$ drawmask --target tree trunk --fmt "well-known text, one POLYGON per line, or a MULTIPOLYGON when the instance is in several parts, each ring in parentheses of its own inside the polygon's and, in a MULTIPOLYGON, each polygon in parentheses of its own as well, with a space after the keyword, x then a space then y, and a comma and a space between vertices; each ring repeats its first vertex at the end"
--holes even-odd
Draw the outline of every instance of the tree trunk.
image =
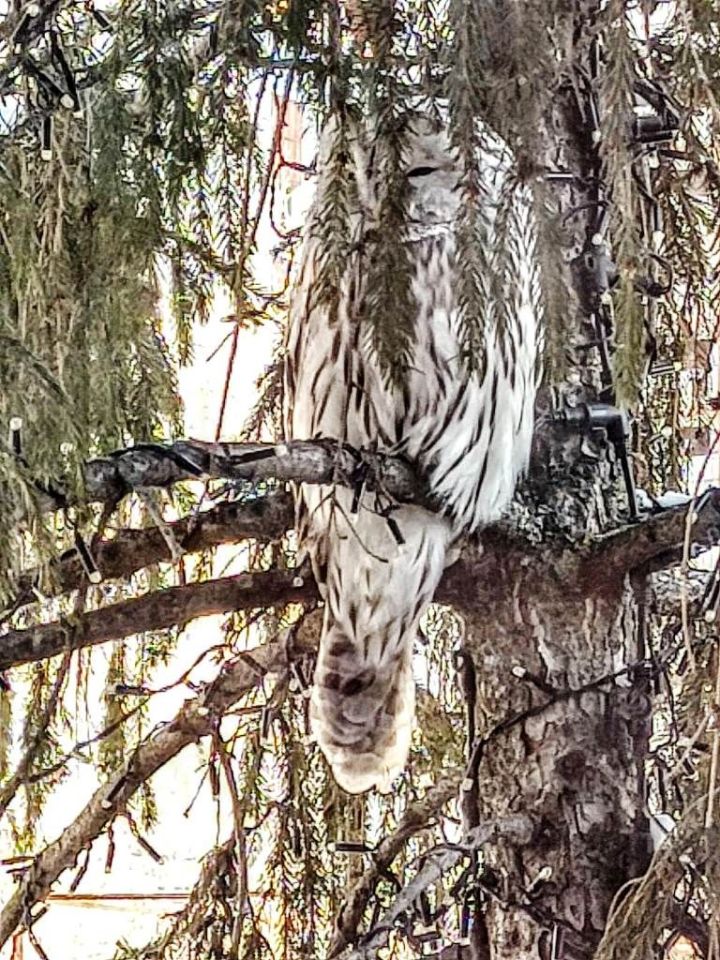
MULTIPOLYGON (((510 523, 514 535, 543 550, 500 562, 492 573, 498 596, 491 606, 464 604, 466 681, 475 728, 463 809, 467 826, 522 813, 533 819, 533 835, 524 845, 502 840, 485 845, 478 869, 478 901, 471 937, 476 960, 589 960, 601 938, 612 904, 625 882, 644 871, 649 859, 649 831, 645 815, 644 765, 650 729, 647 679, 639 673, 611 676, 645 656, 638 604, 628 579, 605 568, 588 591, 575 581, 560 552, 614 528, 627 516, 627 503, 613 445, 596 431, 582 436, 567 428, 582 403, 606 401, 611 393, 600 368, 597 335, 578 270, 564 302, 564 342, 573 376, 539 398, 535 446, 530 480, 518 497, 510 523)), ((591 248, 600 204, 596 190, 600 159, 591 128, 586 78, 594 75, 592 25, 600 7, 594 0, 558 6, 557 37, 562 29, 578 71, 573 82, 564 81, 542 111, 535 155, 526 159, 540 171, 568 171, 571 175, 547 188, 545 197, 562 228, 539 237, 541 252, 562 240, 566 264, 591 248)), ((498 33, 498 56, 502 57, 502 35, 498 33)), ((498 13, 511 9, 498 0, 498 13)))
POLYGON ((480 875, 480 894, 483 904, 477 922, 487 930, 475 930, 476 955, 499 960, 586 960, 600 940, 613 899, 626 881, 642 872, 648 862, 649 836, 645 815, 643 767, 649 733, 649 699, 637 677, 622 676, 579 694, 572 694, 642 658, 636 603, 628 585, 608 594, 582 597, 558 588, 556 576, 548 576, 547 591, 531 596, 523 590, 523 570, 516 571, 512 592, 499 600, 494 610, 467 616, 466 650, 475 671, 475 782, 466 795, 466 819, 480 821, 526 812, 534 822, 534 835, 525 847, 502 843, 487 847, 480 875), (492 945, 483 953, 479 947, 483 940, 492 945))

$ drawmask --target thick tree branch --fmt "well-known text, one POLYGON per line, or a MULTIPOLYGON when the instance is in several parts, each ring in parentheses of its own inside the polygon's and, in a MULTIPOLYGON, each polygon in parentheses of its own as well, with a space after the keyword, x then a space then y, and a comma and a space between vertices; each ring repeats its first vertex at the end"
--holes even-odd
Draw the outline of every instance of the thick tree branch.
MULTIPOLYGON (((293 522, 292 498, 288 492, 280 491, 266 496, 240 502, 222 503, 191 517, 166 523, 166 531, 183 552, 190 553, 247 539, 254 539, 269 542, 280 538, 293 522)), ((158 527, 137 529, 121 529, 111 539, 103 540, 95 547, 94 560, 104 579, 125 579, 137 571, 161 562, 170 562, 172 558, 167 539, 158 527)), ((76 550, 71 550, 50 567, 50 586, 53 593, 64 593, 80 587, 87 579, 76 550)), ((31 570, 21 577, 15 608, 23 606, 37 599, 33 589, 41 580, 40 570, 31 570)))
MULTIPOLYGON (((485 530, 481 537, 481 549, 468 542, 459 560, 445 572, 435 598, 465 610, 489 606, 521 580, 525 596, 542 589, 546 593, 554 582, 560 597, 576 592, 580 595, 619 589, 628 573, 644 573, 677 563, 682 553, 688 507, 682 505, 622 529, 585 548, 534 547, 516 539, 501 524, 485 530)), ((87 613, 70 622, 58 622, 9 632, 0 637, 0 670, 53 656, 64 651, 186 622, 194 617, 317 598, 317 590, 308 571, 301 572, 302 586, 297 586, 297 571, 269 571, 174 587, 87 613)), ((269 498, 267 514, 260 499, 256 507, 227 505, 212 514, 204 531, 202 522, 193 536, 193 550, 246 536, 258 536, 265 522, 268 534, 277 535, 291 520, 290 496, 280 493, 269 498)), ((99 564, 106 575, 121 577, 170 556, 167 545, 158 530, 126 531, 119 540, 101 545, 99 560, 108 548, 108 565, 99 564)), ((720 541, 720 491, 712 491, 699 506, 691 541, 704 549, 720 541)), ((178 531, 186 530, 185 521, 178 521, 178 531)))
POLYGON ((720 543, 720 487, 706 492, 696 503, 669 508, 649 517, 638 523, 628 525, 592 543, 578 554, 577 576, 584 589, 595 587, 605 580, 618 582, 627 573, 650 573, 673 566, 681 561, 685 542, 688 511, 692 508, 695 514, 690 532, 691 556, 720 543))
POLYGON ((520 580, 528 596, 539 589, 546 593, 555 586, 560 596, 577 593, 582 596, 619 590, 628 574, 650 574, 676 565, 682 560, 688 512, 692 508, 694 516, 690 534, 691 557, 720 543, 720 488, 709 490, 695 505, 685 504, 669 508, 621 528, 584 546, 546 543, 540 548, 514 536, 512 529, 501 523, 482 531, 479 538, 481 550, 467 544, 458 563, 446 570, 436 598, 463 608, 476 608, 484 602, 492 602, 520 580))
POLYGON ((0 949, 20 925, 27 926, 31 919, 33 906, 46 898, 53 884, 65 870, 73 866, 79 853, 89 845, 127 804, 131 797, 144 782, 188 745, 211 733, 215 720, 246 693, 255 687, 269 673, 283 669, 286 662, 285 643, 277 640, 240 656, 224 666, 215 680, 205 686, 197 697, 185 704, 173 721, 166 725, 138 747, 119 772, 97 790, 81 813, 60 836, 36 857, 20 881, 15 892, 0 914, 0 949))
POLYGON ((263 608, 292 601, 301 602, 316 598, 317 592, 312 577, 299 577, 297 571, 273 570, 265 572, 244 573, 215 580, 174 587, 151 593, 137 599, 120 602, 79 616, 71 620, 44 624, 23 630, 11 631, 0 637, 0 671, 21 664, 48 658, 57 654, 152 630, 168 628, 197 617, 218 614, 233 610, 263 608))
MULTIPOLYGON (((309 570, 275 570, 266 572, 245 573, 216 580, 168 588, 82 614, 72 620, 59 621, 7 632, 0 636, 0 671, 25 663, 44 659, 66 651, 184 623, 195 617, 317 599, 317 589, 309 570)), ((500 540, 495 547, 488 538, 488 549, 482 552, 468 545, 462 559, 447 570, 435 599, 460 607, 473 607, 494 602, 515 564, 508 562, 511 548, 517 550, 517 565, 527 558, 527 553, 500 540)), ((541 561, 527 566, 529 577, 534 569, 540 574, 544 568, 541 561)), ((153 530, 153 543, 158 544, 153 530)))
MULTIPOLYGON (((188 440, 167 444, 141 444, 88 462, 85 471, 86 492, 89 500, 100 501, 119 499, 133 489, 152 487, 166 488, 177 482, 195 479, 215 479, 242 480, 256 483, 270 480, 312 483, 334 483, 353 486, 363 477, 369 486, 381 489, 400 502, 424 500, 427 492, 409 464, 403 459, 354 449, 335 441, 290 441, 282 444, 262 443, 216 443, 188 440)), ((48 499, 47 509, 57 505, 48 499)))
MULTIPOLYGON (((113 500, 138 487, 167 487, 180 480, 218 478, 263 482, 269 480, 354 486, 361 482, 382 490, 398 502, 422 502, 433 509, 426 492, 410 466, 402 459, 358 451, 333 441, 294 441, 284 444, 179 442, 170 445, 143 444, 88 463, 86 471, 87 494, 92 500, 113 500)), ((500 569, 511 570, 516 563, 554 570, 559 589, 581 592, 615 590, 629 572, 651 572, 676 564, 682 555, 688 506, 682 504, 619 529, 578 550, 574 546, 545 544, 542 550, 517 538, 507 524, 498 524, 482 532, 483 557, 470 547, 464 551, 463 562, 470 562, 473 575, 487 575, 500 569)), ((127 534, 126 543, 100 548, 98 564, 107 577, 124 577, 145 565, 167 559, 169 553, 158 532, 127 534), (126 559, 120 557, 127 545, 126 559)), ((290 526, 291 516, 288 496, 278 492, 266 513, 254 518, 239 510, 237 539, 247 536, 268 539, 280 534, 282 525, 290 526)), ((696 548, 705 549, 720 542, 720 489, 708 492, 697 505, 691 540, 696 548)), ((467 593, 469 572, 459 566, 441 586, 441 599, 462 605, 467 593)), ((199 549, 232 539, 229 530, 211 526, 194 534, 196 543, 180 544, 187 549, 199 549)), ((61 576, 61 590, 78 583, 78 569, 72 565, 61 576)), ((177 521, 178 540, 182 540, 193 525, 177 521)), ((473 595, 473 604, 482 599, 473 595)))
MULTIPOLYGON (((446 571, 435 599, 466 609, 493 603, 499 594, 521 581, 526 595, 555 583, 560 594, 584 594, 618 590, 628 573, 650 573, 678 563, 684 550, 688 509, 693 509, 692 553, 720 543, 720 489, 712 489, 694 505, 679 505, 620 529, 582 548, 545 544, 542 549, 517 538, 506 524, 497 524, 481 532, 481 549, 467 543, 459 561, 446 571)), ((357 482, 360 464, 372 472, 377 484, 390 480, 393 496, 411 497, 416 488, 412 473, 402 461, 375 455, 369 460, 332 442, 299 442, 279 447, 268 444, 209 444, 191 442, 169 446, 145 445, 91 463, 88 468, 89 490, 93 496, 111 497, 132 486, 163 486, 189 476, 239 476, 252 481, 274 477, 316 482, 357 482)), ((74 621, 52 623, 6 633, 0 640, 0 669, 53 656, 64 651, 186 622, 194 617, 317 597, 315 586, 305 573, 299 588, 291 571, 273 571, 172 588, 85 614, 74 621)), ((183 550, 197 550, 242 538, 274 539, 292 523, 291 497, 283 491, 249 502, 224 504, 199 516, 168 524, 173 536, 183 550)), ((159 528, 121 532, 114 540, 104 541, 96 548, 98 566, 107 578, 123 578, 147 565, 170 559, 170 549, 159 528)), ((79 587, 82 577, 78 560, 70 556, 58 564, 58 590, 63 591, 79 587)), ((21 603, 31 601, 34 572, 23 578, 21 603)))
POLYGON ((345 947, 356 940, 363 915, 378 882, 388 870, 409 839, 432 826, 445 804, 457 794, 463 774, 461 768, 441 772, 441 782, 430 789, 423 798, 408 807, 401 818, 395 831, 381 842, 373 854, 372 863, 351 888, 337 921, 337 933, 328 956, 334 957, 341 953, 345 947))

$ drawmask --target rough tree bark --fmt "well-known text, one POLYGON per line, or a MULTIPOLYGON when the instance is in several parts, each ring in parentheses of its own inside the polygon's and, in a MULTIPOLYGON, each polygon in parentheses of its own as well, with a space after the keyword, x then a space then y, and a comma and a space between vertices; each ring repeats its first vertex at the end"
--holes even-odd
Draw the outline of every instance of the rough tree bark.
POLYGON ((649 730, 649 701, 636 677, 623 676, 576 696, 568 693, 594 683, 641 658, 635 602, 631 589, 620 582, 615 591, 589 596, 561 590, 550 576, 545 590, 527 595, 522 570, 516 572, 511 593, 496 604, 492 612, 468 614, 466 648, 476 670, 476 787, 467 794, 467 817, 479 821, 525 812, 534 820, 533 836, 527 845, 489 844, 480 883, 487 897, 483 920, 491 957, 516 960, 556 957, 572 960, 590 957, 601 937, 613 898, 625 882, 643 871, 650 851, 643 807, 643 765, 649 730))
MULTIPOLYGON (((612 676, 645 655, 638 604, 626 571, 641 568, 662 552, 652 545, 657 533, 652 520, 604 545, 581 546, 586 537, 606 533, 621 524, 624 502, 611 447, 547 423, 538 435, 531 478, 513 515, 517 536, 509 541, 504 532, 484 536, 485 555, 463 560, 446 574, 438 599, 454 603, 467 620, 465 652, 475 728, 468 790, 463 791, 465 819, 484 837, 472 950, 476 960, 588 960, 601 937, 614 896, 648 863, 649 838, 644 809, 643 767, 648 737, 648 699, 642 674, 612 676), (521 841, 483 831, 490 820, 530 818, 531 836, 521 841)), ((558 189, 560 211, 593 209, 591 144, 578 110, 575 90, 565 89, 547 110, 537 171, 566 170, 577 176, 558 189)), ((155 478, 160 486, 184 476, 232 476, 247 479, 337 477, 335 454, 299 444, 281 452, 285 474, 269 459, 243 461, 244 451, 207 445, 197 461, 198 444, 176 450, 175 468, 155 478), (300 470, 312 455, 311 471, 300 470)), ((43 897, 71 859, 59 842, 43 853, 0 919, 0 943, 21 921, 25 907, 43 897)), ((175 607, 164 615, 171 623, 198 614, 201 592, 210 595, 211 610, 228 609, 242 602, 242 582, 225 582, 168 594, 175 607)), ((138 457, 98 461, 87 479, 90 496, 121 495, 136 482, 138 457)), ((163 536, 142 532, 112 560, 113 546, 104 547, 110 576, 168 557, 163 536)), ((552 418, 557 409, 599 396, 598 366, 590 351, 583 351, 578 382, 560 386, 560 404, 541 403, 540 418, 552 418)), ((582 38, 583 24, 597 9, 594 1, 557 4, 558 32, 565 31, 567 50, 577 45, 579 61, 589 54, 582 38)), ((173 533, 188 550, 249 534, 237 516, 193 531, 179 524, 173 533)), ((85 632, 62 625, 51 652, 120 635, 106 614, 82 623, 85 632)), ((163 732, 167 755, 208 732, 207 716, 193 712, 163 732)), ((361 881, 340 922, 343 943, 352 939, 376 876, 374 868, 361 881)), ((585 343, 595 337, 577 302, 568 304, 570 346, 585 343)), ((127 629, 138 630, 137 611, 150 609, 147 626, 158 627, 159 604, 116 605, 111 616, 127 613, 127 629)), ((566 259, 580 254, 591 217, 569 219, 566 259)), ((8 652, 11 643, 25 644, 21 659, 30 659, 40 633, 29 630, 3 640, 8 665, 19 661, 8 652)), ((94 837, 108 818, 100 791, 88 806, 89 831, 94 837)), ((267 522, 275 535, 287 517, 287 501, 281 494, 273 501, 279 514, 267 522)), ((287 599, 296 590, 290 573, 267 599, 287 599)), ((141 756, 149 772, 162 762, 155 740, 141 756)), ((81 573, 76 562, 60 575, 62 589, 75 585, 81 573)), ((164 466, 156 447, 147 446, 141 467, 164 466)), ((411 496, 416 493, 411 476, 383 477, 389 487, 393 479, 411 496)), ((391 840, 380 851, 379 865, 397 852, 391 840)), ((665 532, 668 552, 677 551, 679 537, 665 532)), ((503 22, 503 0, 496 0, 499 21, 503 22)), ((677 525, 684 528, 684 512, 677 511, 677 525)), ((133 786, 125 775, 123 790, 133 786)))
MULTIPOLYGON (((612 447, 547 426, 558 414, 599 398, 601 384, 596 350, 574 350, 573 381, 560 384, 553 399, 542 399, 530 480, 514 516, 518 529, 529 528, 546 549, 543 570, 536 569, 537 555, 499 565, 493 576, 499 592, 489 608, 465 607, 466 689, 474 693, 475 734, 464 806, 468 828, 492 818, 526 813, 534 821, 531 841, 521 844, 492 839, 484 847, 471 940, 475 960, 589 960, 602 935, 614 898, 629 879, 643 872, 648 862, 649 836, 644 807, 643 765, 648 743, 649 705, 643 677, 624 676, 577 695, 571 693, 643 657, 636 598, 628 578, 600 568, 596 581, 575 582, 553 553, 553 544, 580 543, 617 525, 627 508, 612 447)), ((572 261, 590 241, 598 207, 592 185, 598 158, 580 108, 583 86, 579 73, 574 86, 568 83, 546 108, 536 164, 543 171, 563 170, 575 175, 551 189, 566 228, 565 260, 572 261)), ((558 6, 559 27, 580 68, 591 77, 589 32, 598 5, 580 2, 558 6)), ((572 350, 598 337, 582 308, 579 293, 567 303, 568 346, 572 350)), ((495 3, 501 20, 504 1, 495 3)))

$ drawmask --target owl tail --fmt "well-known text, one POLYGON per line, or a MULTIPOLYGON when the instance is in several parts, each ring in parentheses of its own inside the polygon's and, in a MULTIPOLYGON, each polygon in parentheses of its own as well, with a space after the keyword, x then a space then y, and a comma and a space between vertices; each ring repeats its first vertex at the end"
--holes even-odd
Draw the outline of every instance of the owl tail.
POLYGON ((407 763, 416 700, 411 657, 420 619, 435 590, 443 570, 451 529, 448 521, 419 507, 402 507, 394 515, 403 543, 398 545, 384 519, 363 508, 352 525, 346 511, 334 521, 326 538, 325 614, 310 709, 312 729, 339 785, 349 793, 361 793, 375 787, 384 793, 407 763))

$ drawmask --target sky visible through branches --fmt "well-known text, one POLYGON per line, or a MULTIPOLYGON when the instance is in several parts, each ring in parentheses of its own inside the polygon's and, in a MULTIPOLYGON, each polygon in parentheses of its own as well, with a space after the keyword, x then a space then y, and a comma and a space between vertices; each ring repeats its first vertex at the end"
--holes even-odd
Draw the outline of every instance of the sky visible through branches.
MULTIPOLYGON (((232 501, 250 505, 272 491, 272 484, 188 482, 167 491, 140 490, 105 514, 101 506, 82 507, 84 461, 136 443, 178 438, 269 439, 278 435, 278 342, 287 306, 289 273, 317 170, 313 166, 317 119, 373 113, 394 137, 406 111, 443 105, 462 156, 475 157, 474 117, 488 115, 515 152, 519 175, 534 183, 541 230, 548 370, 558 378, 587 354, 562 328, 567 289, 562 245, 588 207, 561 212, 554 189, 575 172, 541 167, 543 117, 569 76, 582 120, 592 127, 589 237, 604 236, 621 281, 590 304, 601 319, 614 316, 612 390, 623 401, 644 382, 631 447, 636 482, 651 497, 720 483, 717 236, 720 199, 717 154, 720 55, 714 3, 602 4, 577 39, 577 60, 596 39, 602 52, 602 78, 575 71, 554 33, 561 4, 524 3, 523 18, 494 22, 489 5, 432 2, 313 4, 300 0, 238 4, 125 0, 115 5, 62 2, 0 7, 0 437, 19 418, 20 456, 4 440, 0 458, 0 629, 11 631, 90 612, 174 586, 294 565, 293 536, 267 538, 184 555, 168 524, 232 501), (148 526, 159 528, 175 561, 141 569, 128 578, 60 594, 45 566, 33 604, 16 604, 17 577, 68 550, 148 526), (70 500, 49 516, 39 502, 59 485, 70 500), (657 348, 647 378, 644 322, 653 318, 657 348), (675 124, 664 141, 639 122, 669 119, 675 124)), ((336 789, 308 736, 306 684, 313 665, 308 653, 246 692, 216 730, 137 791, 124 816, 105 828, 83 877, 83 853, 75 869, 80 891, 144 892, 165 883, 187 892, 199 858, 217 846, 200 877, 191 906, 172 935, 148 952, 133 953, 158 932, 119 905, 101 914, 55 901, 22 942, 28 956, 73 957, 80 948, 56 931, 71 924, 94 941, 92 914, 109 936, 94 955, 109 960, 115 935, 129 937, 119 956, 187 956, 198 943, 207 956, 231 942, 247 958, 323 955, 334 935, 333 918, 349 885, 361 880, 370 858, 354 849, 391 836, 404 810, 462 769, 466 719, 454 650, 460 625, 448 608, 434 607, 416 663, 420 686, 419 721, 410 768, 391 800, 347 798, 336 789)), ((79 814, 98 782, 111 782, 140 744, 148 746, 201 683, 230 668, 246 649, 276 642, 301 615, 297 603, 242 611, 13 669, 0 696, 0 832, 4 903, 13 888, 10 876, 79 814)), ((690 839, 711 771, 689 746, 705 737, 715 693, 711 648, 699 642, 714 630, 677 617, 678 603, 647 628, 669 671, 658 685, 651 805, 668 816, 686 812, 690 839), (687 645, 700 667, 687 675, 679 668, 687 645)), ((452 845, 459 835, 459 813, 451 803, 437 826, 410 835, 364 922, 377 925, 398 886, 412 882, 422 852, 435 845, 456 861, 430 903, 415 903, 402 934, 392 934, 398 957, 421 955, 427 926, 454 943, 465 935, 464 862, 452 845)), ((400 265, 383 273, 373 313, 378 356, 401 371, 409 337, 391 305, 407 301, 397 242, 403 215, 395 208, 388 236, 376 238, 378 263, 400 265)), ((335 181, 325 221, 324 296, 334 297, 346 254, 347 160, 339 149, 327 160, 335 181)), ((471 203, 463 225, 468 282, 461 291, 470 353, 487 310, 471 203)), ((675 868, 659 857, 655 877, 635 892, 641 909, 675 868)), ((712 891, 681 876, 699 916, 713 912, 712 891)), ((691 557, 688 534, 685 565, 713 565, 715 556, 691 557)))

